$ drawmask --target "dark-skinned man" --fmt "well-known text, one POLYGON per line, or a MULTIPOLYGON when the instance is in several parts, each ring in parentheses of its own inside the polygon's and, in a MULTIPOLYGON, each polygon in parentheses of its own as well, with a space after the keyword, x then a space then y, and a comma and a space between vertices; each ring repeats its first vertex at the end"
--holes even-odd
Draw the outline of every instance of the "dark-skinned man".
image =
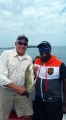
POLYGON ((64 63, 60 60, 55 57, 57 56, 52 55, 51 52, 51 46, 49 42, 45 41, 44 41, 40 43, 37 47, 39 51, 40 55, 37 59, 34 60, 34 65, 35 67, 34 72, 36 72, 37 79, 36 84, 35 100, 34 105, 34 109, 33 120, 62 120, 61 115, 61 113, 66 113, 66 69, 64 63), (62 89, 63 91, 63 105, 62 102, 62 89), (63 85, 63 89, 62 87, 63 85))

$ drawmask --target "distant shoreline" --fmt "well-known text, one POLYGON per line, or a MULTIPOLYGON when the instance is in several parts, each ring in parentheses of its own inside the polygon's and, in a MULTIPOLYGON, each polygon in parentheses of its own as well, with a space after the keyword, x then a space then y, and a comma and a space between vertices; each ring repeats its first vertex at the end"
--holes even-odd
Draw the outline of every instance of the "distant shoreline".
MULTIPOLYGON (((2 47, 4 48, 0 48, 1 49, 14 49, 16 47, 2 47)), ((28 48, 37 48, 37 46, 31 45, 29 45, 28 48)), ((66 47, 66 46, 51 46, 54 47, 66 47)))
MULTIPOLYGON (((3 47, 5 48, 0 48, 1 49, 11 49, 16 47, 3 47)), ((36 46, 28 46, 28 48, 36 48, 36 46)))

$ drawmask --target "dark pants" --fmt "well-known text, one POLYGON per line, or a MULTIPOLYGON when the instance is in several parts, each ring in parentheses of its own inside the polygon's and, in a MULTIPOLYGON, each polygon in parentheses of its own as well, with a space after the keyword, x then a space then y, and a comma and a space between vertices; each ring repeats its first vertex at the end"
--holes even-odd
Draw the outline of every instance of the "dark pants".
POLYGON ((33 120, 62 120, 61 109, 62 105, 62 101, 60 98, 58 101, 54 102, 43 102, 41 98, 37 96, 36 95, 34 105, 34 109, 33 120))

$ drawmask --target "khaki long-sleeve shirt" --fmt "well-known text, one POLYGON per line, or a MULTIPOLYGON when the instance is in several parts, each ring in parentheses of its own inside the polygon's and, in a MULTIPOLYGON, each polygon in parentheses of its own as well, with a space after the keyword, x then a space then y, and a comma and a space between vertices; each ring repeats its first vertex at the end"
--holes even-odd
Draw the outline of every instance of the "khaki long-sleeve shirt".
POLYGON ((0 86, 4 88, 6 87, 4 86, 12 82, 13 83, 17 85, 24 86, 25 78, 25 73, 26 69, 29 64, 32 64, 32 59, 29 55, 25 54, 21 57, 19 57, 16 51, 16 49, 12 49, 14 50, 7 50, 2 53, 0 57, 0 86))

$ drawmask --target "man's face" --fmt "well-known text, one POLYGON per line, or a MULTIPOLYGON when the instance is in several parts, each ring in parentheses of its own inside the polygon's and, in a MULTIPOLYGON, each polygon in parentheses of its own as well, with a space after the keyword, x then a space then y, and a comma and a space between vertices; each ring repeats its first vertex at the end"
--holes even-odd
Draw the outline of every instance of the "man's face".
POLYGON ((20 56, 24 55, 26 50, 28 46, 28 44, 24 39, 20 39, 22 40, 17 40, 19 41, 15 42, 16 50, 19 56, 20 56))
POLYGON ((50 52, 51 52, 50 48, 43 46, 39 48, 39 52, 43 61, 45 60, 45 61, 49 59, 50 57, 50 52))

